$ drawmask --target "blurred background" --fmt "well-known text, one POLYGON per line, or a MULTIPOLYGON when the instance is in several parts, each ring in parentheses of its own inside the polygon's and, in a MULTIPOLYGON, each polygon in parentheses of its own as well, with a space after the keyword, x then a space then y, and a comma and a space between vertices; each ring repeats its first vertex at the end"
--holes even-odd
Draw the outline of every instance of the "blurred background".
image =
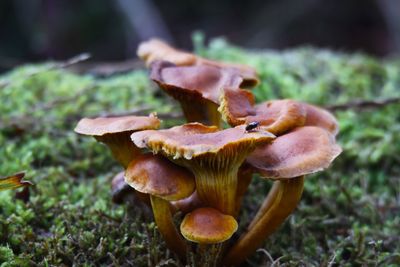
POLYGON ((346 51, 359 51, 378 56, 389 56, 400 52, 400 0, 300 0, 249 0, 245 1, 215 0, 176 0, 170 1, 150 0, 3 0, 0 3, 0 71, 4 71, 22 63, 40 61, 50 59, 65 59, 83 52, 90 52, 95 61, 118 61, 135 57, 135 51, 139 42, 154 36, 160 37, 179 47, 191 49, 191 34, 195 31, 202 31, 207 38, 224 36, 232 43, 249 48, 264 48, 283 49, 301 45, 310 45, 346 51))

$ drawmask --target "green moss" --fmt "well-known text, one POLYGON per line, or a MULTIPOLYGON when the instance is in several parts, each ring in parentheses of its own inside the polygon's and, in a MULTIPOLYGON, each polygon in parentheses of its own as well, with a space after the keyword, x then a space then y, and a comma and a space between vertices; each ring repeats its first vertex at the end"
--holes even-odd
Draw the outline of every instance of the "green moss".
MULTIPOLYGON (((15 200, 11 191, 0 193, 0 266, 69 266, 128 265, 135 266, 176 265, 176 261, 166 249, 151 219, 135 205, 117 206, 111 203, 110 184, 113 175, 120 170, 106 148, 90 138, 78 136, 72 131, 76 123, 82 116, 92 116, 106 112, 116 113, 141 109, 162 113, 179 112, 179 108, 150 83, 144 70, 136 70, 129 73, 102 79, 87 75, 79 76, 60 69, 51 69, 48 64, 20 67, 0 77, 0 174, 4 176, 22 170, 27 170, 27 178, 37 184, 31 188, 31 197, 28 203, 15 200)), ((278 231, 267 240, 264 247, 278 261, 288 265, 327 266, 331 261, 341 266, 368 265, 394 266, 400 264, 399 196, 400 158, 400 104, 393 104, 378 109, 368 110, 350 110, 336 112, 341 128, 339 141, 345 150, 329 171, 308 177, 302 201, 297 210, 278 231)), ((258 101, 274 98, 294 98, 326 106, 344 103, 356 99, 381 99, 400 96, 400 61, 375 59, 361 54, 348 54, 310 48, 302 48, 280 52, 272 51, 246 51, 229 45, 222 39, 213 40, 208 47, 203 44, 201 36, 197 34, 195 45, 197 52, 207 57, 252 65, 258 70, 262 84, 254 90, 258 101)), ((244 202, 243 220, 254 213, 271 184, 256 177, 244 202)), ((251 267, 269 262, 264 252, 258 252, 246 263, 251 267)), ((163 125, 171 125, 173 121, 165 120, 163 125)))

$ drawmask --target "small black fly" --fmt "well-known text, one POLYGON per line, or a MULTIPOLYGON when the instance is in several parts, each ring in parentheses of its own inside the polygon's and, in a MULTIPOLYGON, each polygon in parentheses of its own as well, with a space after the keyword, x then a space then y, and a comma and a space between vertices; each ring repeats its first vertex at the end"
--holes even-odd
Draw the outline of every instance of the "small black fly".
POLYGON ((252 131, 258 127, 259 127, 260 123, 261 122, 254 121, 249 123, 248 123, 245 128, 245 129, 247 132, 251 132, 252 131))

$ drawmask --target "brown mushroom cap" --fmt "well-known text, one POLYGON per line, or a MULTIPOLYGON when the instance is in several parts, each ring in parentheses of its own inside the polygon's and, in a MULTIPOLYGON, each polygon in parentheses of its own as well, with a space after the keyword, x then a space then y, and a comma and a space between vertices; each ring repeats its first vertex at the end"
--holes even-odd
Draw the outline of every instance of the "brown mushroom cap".
POLYGON ((158 128, 160 124, 160 120, 152 114, 149 116, 133 116, 111 117, 101 117, 92 119, 90 118, 85 118, 81 119, 75 129, 75 132, 85 135, 96 136, 103 136, 107 134, 112 134, 124 132, 135 131, 141 130, 154 129, 158 128))
POLYGON ((269 178, 274 178, 279 179, 290 178, 316 172, 328 167, 330 164, 342 151, 339 145, 336 144, 334 136, 322 128, 310 126, 298 128, 291 132, 275 139, 273 143, 258 147, 253 151, 247 159, 247 162, 258 172, 263 176, 269 178))
POLYGON ((178 100, 191 97, 199 100, 207 100, 219 105, 219 99, 223 88, 227 87, 234 88, 240 87, 244 80, 240 73, 237 69, 227 67, 223 68, 212 65, 179 66, 177 66, 169 62, 163 61, 155 61, 151 66, 151 71, 150 78, 156 82, 164 90, 178 100))
POLYGON ((184 168, 174 164, 165 158, 160 156, 148 153, 139 156, 130 163, 125 173, 125 182, 138 191, 144 193, 159 197, 169 201, 176 201, 190 196, 195 191, 195 183, 193 174, 184 168))
POLYGON ((237 231, 238 225, 236 221, 232 216, 224 214, 215 209, 211 208, 199 208, 190 213, 185 216, 181 224, 180 229, 182 234, 187 240, 198 243, 205 244, 212 244, 219 243, 223 242, 227 240, 237 231))
POLYGON ((138 147, 142 148, 147 147, 151 149, 156 153, 160 152, 175 159, 183 158, 188 159, 201 156, 207 156, 207 154, 216 154, 222 152, 227 152, 221 157, 236 157, 236 155, 241 149, 254 143, 261 144, 270 142, 275 137, 271 133, 263 131, 257 132, 246 132, 244 125, 219 131, 218 128, 206 126, 199 123, 189 123, 184 125, 164 130, 149 130, 133 133, 131 136, 132 140, 138 147))
POLYGON ((258 122, 266 130, 274 134, 279 135, 284 133, 296 127, 303 126, 306 119, 306 110, 302 103, 289 99, 268 101, 254 106, 254 98, 250 92, 243 90, 239 90, 225 89, 222 97, 221 98, 221 105, 219 109, 226 121, 233 126, 254 122, 258 122))

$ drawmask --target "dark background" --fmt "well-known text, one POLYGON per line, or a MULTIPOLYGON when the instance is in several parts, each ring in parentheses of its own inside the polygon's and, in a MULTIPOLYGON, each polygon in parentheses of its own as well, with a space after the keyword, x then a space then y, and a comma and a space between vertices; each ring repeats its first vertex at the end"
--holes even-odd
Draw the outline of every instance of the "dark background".
POLYGON ((191 49, 191 34, 196 30, 202 31, 206 37, 225 36, 231 43, 250 48, 267 48, 282 49, 302 45, 310 45, 348 51, 360 51, 379 56, 387 56, 400 53, 400 0, 249 0, 245 1, 213 0, 202 1, 194 0, 53 0, 1 0, 0 5, 0 66, 3 70, 28 61, 39 61, 49 59, 64 59, 83 52, 90 52, 96 61, 122 60, 134 57, 137 44, 141 41, 153 36, 159 36, 179 47, 191 49))

